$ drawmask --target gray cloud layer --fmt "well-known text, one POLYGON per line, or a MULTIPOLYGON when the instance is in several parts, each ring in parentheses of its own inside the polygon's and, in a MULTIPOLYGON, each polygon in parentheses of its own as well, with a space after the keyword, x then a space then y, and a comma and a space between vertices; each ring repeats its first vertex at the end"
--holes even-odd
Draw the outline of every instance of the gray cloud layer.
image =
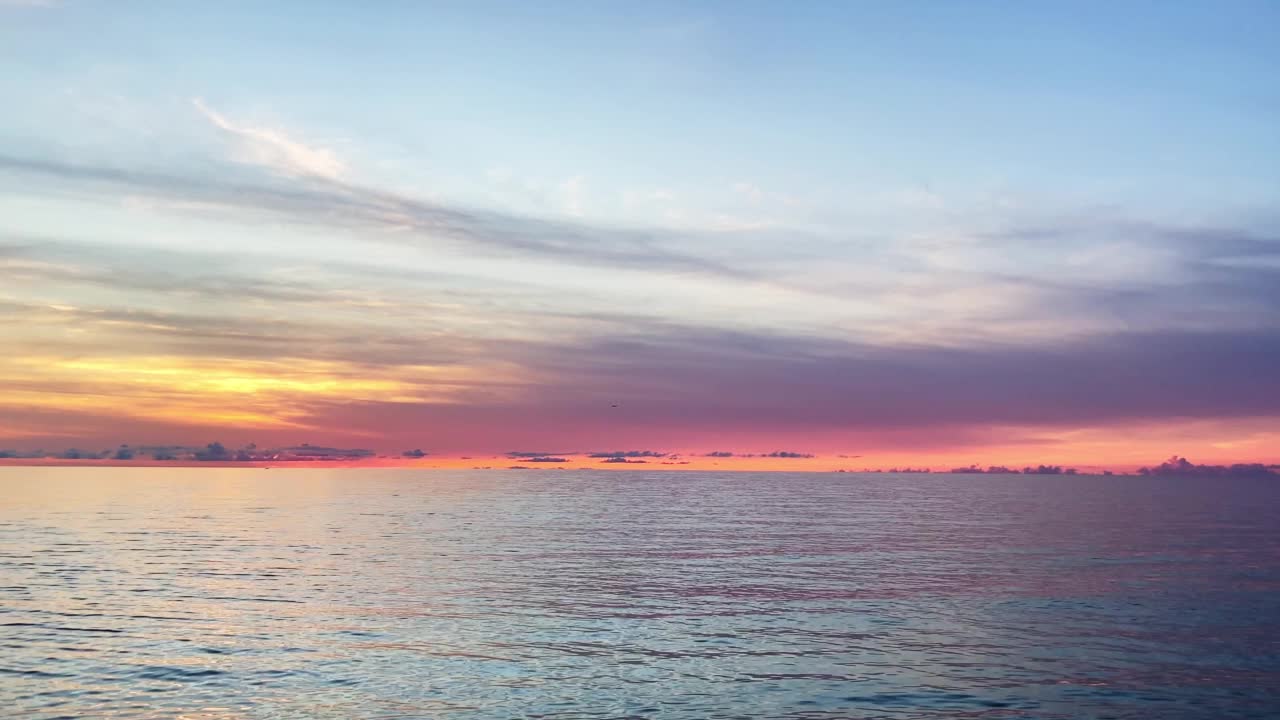
POLYGON ((68 163, 52 159, 0 155, 0 171, 21 178, 57 181, 64 190, 138 193, 169 200, 210 204, 259 213, 300 223, 364 230, 405 230, 418 242, 456 241, 485 250, 522 253, 551 260, 582 264, 711 274, 746 279, 751 275, 703 257, 677 252, 664 247, 679 237, 659 237, 657 232, 601 227, 441 205, 366 186, 315 177, 287 183, 256 173, 246 174, 243 168, 230 167, 200 175, 182 174, 68 163))

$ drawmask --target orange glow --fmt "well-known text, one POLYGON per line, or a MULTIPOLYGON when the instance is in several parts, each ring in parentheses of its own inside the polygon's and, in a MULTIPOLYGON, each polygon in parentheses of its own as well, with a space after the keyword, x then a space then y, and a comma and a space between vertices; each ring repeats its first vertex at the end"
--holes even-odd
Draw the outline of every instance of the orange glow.
POLYGON ((222 462, 86 459, 0 459, 0 465, 113 465, 215 467, 219 466, 326 467, 398 467, 449 470, 521 468, 541 472, 592 470, 654 472, 658 471, 847 472, 909 468, 944 472, 954 467, 1003 465, 1017 470, 1028 465, 1047 464, 1078 468, 1082 472, 1130 472, 1140 467, 1156 465, 1172 454, 1182 454, 1202 464, 1227 464, 1248 460, 1269 463, 1280 462, 1280 431, 1268 429, 1264 421, 1229 423, 1199 421, 1115 428, 1092 428, 1051 431, 1037 430, 1037 436, 1053 441, 1047 445, 1017 444, 931 450, 903 450, 865 451, 856 456, 835 452, 820 453, 810 458, 706 457, 704 450, 671 452, 666 458, 642 458, 646 462, 608 463, 580 454, 566 454, 564 463, 540 463, 500 454, 441 455, 413 458, 391 455, 348 460, 314 460, 279 462, 222 462))
POLYGON ((117 415, 123 417, 189 425, 268 429, 313 427, 306 404, 314 401, 346 402, 370 400, 386 403, 456 403, 458 393, 471 387, 478 376, 490 377, 514 374, 511 369, 450 366, 400 365, 377 376, 368 368, 349 363, 297 359, 266 361, 185 358, 176 356, 100 357, 89 359, 29 356, 0 359, 0 384, 8 388, 0 397, 0 407, 117 415))

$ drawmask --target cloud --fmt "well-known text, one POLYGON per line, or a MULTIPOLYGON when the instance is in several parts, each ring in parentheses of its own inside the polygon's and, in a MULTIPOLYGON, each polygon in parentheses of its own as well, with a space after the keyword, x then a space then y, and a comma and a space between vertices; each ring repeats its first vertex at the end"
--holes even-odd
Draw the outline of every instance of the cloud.
POLYGON ((509 281, 500 287, 474 284, 468 277, 427 269, 365 266, 356 261, 334 266, 315 260, 268 255, 259 256, 74 242, 42 236, 6 236, 0 228, 0 282, 13 297, 42 298, 32 310, 51 304, 77 305, 91 297, 93 306, 82 308, 114 315, 130 312, 169 326, 187 326, 187 317, 206 325, 213 315, 221 325, 236 324, 246 334, 265 327, 280 331, 272 344, 290 341, 289 332, 302 333, 319 343, 326 337, 364 336, 366 348, 430 337, 439 350, 451 345, 464 346, 493 335, 542 339, 599 328, 611 332, 620 325, 641 326, 646 319, 585 308, 583 296, 509 281))
POLYGON ((63 243, 47 238, 40 238, 36 242, 0 244, 0 271, 9 281, 51 285, 93 286, 132 294, 157 293, 225 301, 229 299, 310 303, 331 302, 340 297, 332 286, 326 287, 292 278, 248 276, 227 267, 226 258, 196 253, 171 253, 113 248, 108 251, 99 246, 63 243))
POLYGON ((631 450, 629 451, 595 452, 587 455, 590 458, 664 458, 669 454, 650 450, 631 450))
MULTIPOLYGON (((162 389, 148 369, 247 388, 267 387, 288 401, 254 403, 254 421, 344 427, 349 413, 360 432, 386 432, 389 428, 454 424, 482 436, 493 426, 497 442, 547 447, 567 439, 595 446, 680 442, 681 433, 697 432, 706 444, 743 437, 785 447, 804 438, 782 433, 903 433, 902 443, 916 430, 919 442, 986 442, 989 427, 1087 425, 1178 418, 1274 417, 1279 406, 1280 298, 1265 269, 1215 264, 1193 282, 1235 283, 1240 304, 1252 303, 1254 315, 1210 328, 1134 330, 998 343, 979 338, 959 346, 918 343, 892 345, 792 332, 740 331, 609 314, 572 317, 563 329, 536 315, 536 331, 520 338, 479 333, 465 315, 450 324, 442 311, 357 309, 340 315, 322 287, 298 281, 274 282, 235 274, 236 269, 208 266, 195 255, 179 273, 153 272, 132 256, 86 255, 71 263, 82 249, 41 250, 50 244, 31 239, 0 246, 0 282, 8 294, 28 288, 42 296, 61 284, 129 293, 131 283, 165 298, 140 308, 57 299, 0 300, 0 330, 18 351, 0 362, 10 403, 82 394, 87 417, 110 405, 157 413, 165 398, 184 411, 195 404, 185 389, 162 389), (199 302, 179 304, 166 299, 186 286, 199 302), (51 360, 80 362, 61 368, 51 360), (618 399, 626 412, 608 409, 618 399)), ((591 452, 598 456, 659 457, 657 450, 591 452)), ((1263 240, 1240 238, 1234 249, 1256 255, 1263 240)), ((557 457, 575 454, 538 451, 530 457, 557 457)))
MULTIPOLYGON (((69 188, 115 201, 122 191, 170 200, 224 208, 239 222, 265 219, 352 230, 377 230, 379 241, 434 246, 447 242, 503 254, 515 253, 560 262, 638 270, 659 270, 758 281, 760 275, 730 267, 718 261, 666 248, 687 236, 656 231, 598 227, 578 222, 550 220, 435 203, 314 173, 304 182, 281 183, 278 178, 240 177, 215 167, 200 173, 171 174, 154 170, 68 163, 60 160, 0 155, 0 173, 67 184, 69 188)), ((293 160, 277 162, 275 168, 305 169, 293 160)), ((23 183, 23 192, 34 192, 37 188, 23 183)))
POLYGON ((123 357, 153 354, 191 359, 210 358, 249 360, 299 359, 349 363, 370 372, 377 366, 456 365, 468 359, 476 344, 466 338, 431 338, 429 334, 374 326, 354 327, 332 321, 225 316, 133 309, 56 306, 0 300, 2 314, 21 319, 28 329, 67 329, 61 337, 37 337, 23 344, 23 352, 50 355, 81 356, 90 353, 123 357), (109 350, 100 344, 104 336, 112 341, 109 350))
MULTIPOLYGON (((755 323, 755 294, 729 295, 722 302, 746 320, 728 330, 682 307, 665 320, 615 313, 547 309, 549 302, 523 295, 496 303, 505 286, 419 297, 444 281, 343 268, 341 278, 317 278, 304 246, 286 274, 259 273, 273 262, 219 265, 210 254, 157 258, 120 249, 54 248, 42 237, 0 246, 0 323, 9 340, 31 358, 113 362, 112 372, 70 368, 47 380, 31 365, 0 379, 0 385, 29 397, 85 397, 83 413, 61 404, 66 428, 110 425, 108 407, 155 410, 166 396, 184 411, 197 405, 180 387, 164 397, 144 372, 123 381, 118 368, 133 364, 162 371, 253 368, 245 377, 212 376, 220 382, 254 385, 270 372, 302 389, 277 408, 255 403, 253 422, 337 428, 373 434, 409 427, 450 426, 509 446, 555 447, 569 437, 577 447, 672 446, 697 433, 703 446, 806 447, 808 432, 857 434, 850 440, 811 448, 859 446, 866 433, 904 444, 989 442, 999 426, 1073 427, 1175 418, 1274 418, 1280 399, 1275 370, 1280 361, 1280 240, 1266 228, 1199 227, 1075 220, 1017 227, 967 239, 954 256, 929 256, 882 241, 909 261, 901 276, 873 255, 861 276, 849 258, 822 261, 833 283, 805 280, 823 297, 856 298, 857 305, 811 304, 814 313, 755 323), (1124 238, 1125 267, 1113 267, 1108 235, 1124 238), (897 330, 889 340, 876 333, 881 324, 897 330), (1037 261, 1023 263, 1018 253, 1035 251, 1037 261), (626 409, 602 415, 616 398, 626 409), (362 377, 390 384, 359 387, 362 377), (333 392, 304 390, 332 382, 333 392)), ((550 221, 430 202, 358 184, 307 164, 317 159, 218 115, 228 127, 209 121, 237 145, 257 147, 250 166, 222 165, 178 173, 0 156, 0 168, 18 190, 88 191, 109 201, 129 193, 210 204, 243 217, 357 229, 409 228, 395 243, 456 242, 469 250, 595 266, 710 274, 754 285, 762 275, 785 276, 794 258, 781 255, 761 271, 744 271, 680 251, 682 234, 550 221)), ((563 457, 569 453, 531 453, 528 457, 563 457)), ((43 414, 33 424, 56 425, 43 414)))
POLYGON ((574 176, 560 184, 560 189, 564 199, 564 212, 574 218, 581 217, 584 213, 583 207, 585 192, 585 179, 581 176, 574 176))
POLYGON ((235 141, 236 159, 241 162, 257 165, 287 176, 300 177, 315 177, 337 180, 346 173, 346 166, 328 149, 312 147, 296 140, 279 130, 238 125, 210 107, 200 97, 192 100, 193 107, 212 124, 232 137, 235 141))
POLYGON ((1275 415, 1280 404, 1280 328, 1249 331, 1169 331, 1108 334, 1025 344, 987 344, 964 348, 932 346, 878 346, 782 335, 750 334, 673 327, 664 332, 624 340, 596 339, 570 347, 557 346, 553 357, 544 357, 533 347, 521 362, 539 369, 538 376, 564 379, 534 387, 528 402, 594 415, 599 396, 644 397, 643 404, 629 404, 625 420, 630 427, 668 423, 733 430, 934 427, 961 424, 1023 424, 1090 423, 1173 417, 1254 417, 1275 415))
POLYGON ((786 451, 779 451, 765 453, 737 453, 725 451, 715 451, 704 453, 702 457, 717 458, 728 458, 732 457, 745 458, 764 458, 787 459, 804 459, 816 457, 812 454, 786 451))
MULTIPOLYGON (((119 167, 68 162, 56 156, 0 157, 0 173, 17 178, 16 192, 77 192, 115 201, 121 193, 218 209, 235 222, 282 222, 362 233, 378 242, 419 248, 465 250, 475 258, 520 258, 637 273, 699 275, 740 291, 732 302, 741 304, 766 292, 786 302, 772 306, 778 314, 798 315, 806 304, 817 311, 810 324, 879 339, 965 342, 1040 334, 1095 333, 1130 328, 1240 327, 1267 318, 1280 302, 1280 268, 1266 261, 1280 256, 1275 232, 1227 227, 1177 227, 1105 217, 1088 220, 1051 218, 1039 224, 1015 224, 996 230, 923 238, 866 235, 847 228, 809 233, 780 227, 766 232, 751 223, 733 223, 727 237, 713 231, 601 226, 573 219, 552 220, 431 201, 354 182, 347 177, 316 176, 272 148, 262 164, 186 164, 176 173, 143 166, 119 167), (1112 246, 1121 237, 1134 260, 1122 264, 1112 246), (1160 259, 1161 273, 1150 272, 1154 259, 1160 259)), ((219 131, 243 142, 275 148, 271 140, 219 131)), ((246 125, 218 115, 231 128, 244 131, 246 125)), ((744 310, 739 316, 753 323, 756 314, 744 310)))

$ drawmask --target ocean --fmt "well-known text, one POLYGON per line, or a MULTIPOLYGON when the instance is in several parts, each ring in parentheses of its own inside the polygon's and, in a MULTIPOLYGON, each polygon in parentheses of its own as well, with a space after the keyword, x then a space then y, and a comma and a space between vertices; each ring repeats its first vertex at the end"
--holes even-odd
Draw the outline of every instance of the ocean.
POLYGON ((1263 480, 1207 480, 1139 477, 344 469, 0 467, 0 716, 20 718, 384 718, 1150 718, 1280 718, 1280 484, 1263 480))

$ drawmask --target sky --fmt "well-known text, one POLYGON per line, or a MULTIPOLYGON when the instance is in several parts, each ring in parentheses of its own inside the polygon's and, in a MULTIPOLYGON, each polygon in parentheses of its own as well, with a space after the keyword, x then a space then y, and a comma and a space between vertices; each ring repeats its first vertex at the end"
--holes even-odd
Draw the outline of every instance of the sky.
POLYGON ((88 0, 0 0, 0 449, 129 443, 320 444, 442 454, 613 450, 856 455, 863 466, 1057 462, 1125 468, 1181 453, 1197 461, 1280 461, 1280 4, 1269 2, 889 3, 835 2, 159 2, 88 0))

